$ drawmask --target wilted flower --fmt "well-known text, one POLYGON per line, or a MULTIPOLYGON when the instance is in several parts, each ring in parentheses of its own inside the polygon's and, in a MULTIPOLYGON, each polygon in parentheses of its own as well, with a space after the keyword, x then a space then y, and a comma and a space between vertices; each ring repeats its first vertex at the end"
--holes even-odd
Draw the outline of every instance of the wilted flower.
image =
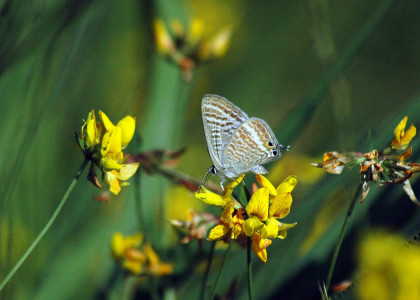
POLYGON ((297 223, 289 224, 283 223, 277 220, 285 217, 289 214, 292 201, 291 192, 298 182, 295 176, 289 176, 275 189, 268 179, 261 175, 256 175, 256 180, 262 186, 255 191, 245 208, 232 197, 233 188, 237 186, 244 176, 244 174, 226 187, 226 191, 224 196, 219 195, 208 190, 203 187, 196 193, 196 197, 206 203, 221 207, 225 207, 219 220, 219 224, 212 229, 208 236, 208 240, 214 241, 223 239, 228 240, 247 236, 251 238, 253 251, 260 259, 264 264, 267 260, 267 253, 266 249, 272 242, 270 239, 278 238, 285 239, 288 229, 294 227, 297 223))
POLYGON ((207 231, 217 223, 218 219, 215 215, 205 212, 200 212, 190 209, 187 213, 186 221, 171 220, 171 224, 179 228, 187 231, 187 235, 179 242, 182 244, 186 244, 193 240, 197 240, 200 242, 206 237, 207 231))
POLYGON ((394 140, 382 151, 373 150, 367 153, 351 152, 347 153, 329 152, 324 154, 324 160, 322 164, 311 163, 313 165, 322 168, 327 172, 333 174, 339 174, 346 168, 350 168, 359 165, 362 184, 362 191, 361 202, 364 201, 370 189, 370 182, 379 183, 380 187, 387 184, 403 184, 404 190, 410 198, 415 204, 420 205, 412 189, 408 179, 415 173, 420 171, 420 165, 416 163, 408 163, 403 161, 411 157, 412 149, 410 146, 407 150, 409 143, 416 134, 416 129, 412 124, 406 133, 404 130, 407 120, 406 116, 398 125, 394 131, 394 140), (407 149, 405 152, 400 151, 407 149))
POLYGON ((153 24, 154 26, 155 41, 158 52, 172 61, 182 70, 185 80, 190 80, 192 71, 197 65, 209 62, 222 56, 226 53, 230 41, 232 30, 230 26, 224 28, 214 36, 207 38, 203 36, 204 25, 201 20, 196 18, 192 20, 187 31, 182 24, 178 20, 174 20, 170 25, 170 32, 167 28, 164 22, 160 19, 155 19, 153 24))
POLYGON ((110 191, 115 194, 119 193, 122 186, 129 185, 125 181, 135 174, 139 166, 139 163, 125 163, 128 156, 124 156, 122 150, 126 147, 133 137, 135 128, 135 119, 129 115, 124 118, 115 126, 103 112, 99 110, 99 116, 103 122, 97 122, 93 109, 89 114, 81 129, 81 136, 77 138, 79 146, 84 154, 85 158, 91 161, 91 165, 88 178, 95 186, 101 188, 100 184, 95 171, 94 165, 98 166, 102 172, 102 176, 106 184, 110 186, 110 191))

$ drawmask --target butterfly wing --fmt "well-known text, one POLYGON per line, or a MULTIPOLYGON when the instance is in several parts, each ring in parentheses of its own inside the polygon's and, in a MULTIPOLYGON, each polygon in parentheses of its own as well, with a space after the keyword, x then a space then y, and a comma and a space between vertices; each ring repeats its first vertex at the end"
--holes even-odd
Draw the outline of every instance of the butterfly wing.
POLYGON ((239 126, 235 131, 225 147, 223 156, 224 160, 220 162, 227 167, 229 177, 239 176, 239 175, 250 171, 259 174, 267 172, 261 165, 274 160, 281 156, 280 150, 280 146, 272 130, 264 120, 257 118, 250 118, 239 126))
POLYGON ((202 115, 205 135, 210 156, 217 170, 223 169, 223 156, 224 150, 232 135, 239 126, 249 118, 246 113, 229 101, 223 97, 216 95, 204 95, 202 102, 202 115))

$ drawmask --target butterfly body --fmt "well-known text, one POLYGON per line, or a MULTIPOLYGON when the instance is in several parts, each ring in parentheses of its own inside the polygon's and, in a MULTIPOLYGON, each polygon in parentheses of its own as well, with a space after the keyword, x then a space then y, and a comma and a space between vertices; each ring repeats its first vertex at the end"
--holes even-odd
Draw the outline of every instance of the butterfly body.
POLYGON ((227 179, 233 179, 244 173, 251 172, 258 174, 263 174, 268 173, 262 165, 281 157, 280 149, 285 147, 280 145, 271 129, 264 120, 257 118, 249 118, 248 115, 235 105, 223 97, 216 95, 205 95, 202 100, 202 115, 205 134, 209 153, 214 165, 209 171, 210 172, 217 175, 221 180, 221 184, 227 179))

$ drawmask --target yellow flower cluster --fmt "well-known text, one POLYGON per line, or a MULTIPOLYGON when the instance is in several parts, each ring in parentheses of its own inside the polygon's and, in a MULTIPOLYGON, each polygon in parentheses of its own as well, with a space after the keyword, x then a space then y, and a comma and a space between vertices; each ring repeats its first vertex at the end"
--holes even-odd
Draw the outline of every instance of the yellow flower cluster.
POLYGON ((143 246, 143 235, 139 233, 125 237, 119 231, 113 235, 111 242, 111 249, 114 259, 120 263, 125 270, 135 275, 145 274, 157 276, 161 276, 173 273, 173 268, 172 264, 162 263, 159 257, 149 244, 145 242, 143 246))
POLYGON ((233 189, 242 181, 244 175, 238 178, 226 186, 224 195, 219 195, 208 190, 202 186, 196 193, 196 197, 205 203, 214 205, 220 207, 225 207, 219 220, 219 224, 212 229, 208 236, 208 240, 213 241, 223 239, 236 239, 242 236, 252 237, 252 249, 262 262, 267 262, 267 253, 266 248, 272 243, 271 239, 278 238, 285 239, 288 229, 294 227, 297 223, 289 224, 283 223, 277 220, 284 218, 289 214, 292 201, 291 193, 297 183, 296 176, 289 176, 275 189, 268 179, 261 175, 256 175, 256 179, 260 186, 251 197, 246 207, 242 207, 232 196, 233 189))
POLYGON ((89 114, 81 129, 81 135, 78 139, 79 146, 87 159, 89 159, 92 163, 88 177, 91 182, 96 186, 101 187, 98 180, 93 167, 94 164, 100 168, 105 182, 109 186, 112 193, 117 194, 121 191, 121 187, 129 184, 125 181, 135 174, 140 163, 125 163, 128 157, 124 155, 122 151, 129 143, 134 135, 135 127, 135 120, 132 116, 127 116, 121 120, 116 126, 110 121, 106 114, 101 111, 98 112, 102 122, 98 122, 93 109, 89 114))
POLYGON ((359 268, 362 273, 366 275, 359 281, 354 284, 357 289, 359 299, 385 299, 420 299, 420 246, 415 244, 408 248, 401 249, 405 241, 402 237, 390 233, 381 231, 371 233, 364 238, 359 249, 359 268))
POLYGON ((219 33, 212 37, 205 39, 203 34, 204 28, 204 23, 199 19, 193 19, 187 31, 184 27, 178 20, 174 20, 170 25, 171 32, 168 30, 164 22, 160 19, 156 19, 153 24, 154 28, 156 47, 160 54, 168 58, 181 68, 184 74, 184 79, 189 80, 191 76, 191 72, 196 65, 208 62, 223 56, 226 52, 228 48, 232 31, 230 26, 223 28, 219 33))

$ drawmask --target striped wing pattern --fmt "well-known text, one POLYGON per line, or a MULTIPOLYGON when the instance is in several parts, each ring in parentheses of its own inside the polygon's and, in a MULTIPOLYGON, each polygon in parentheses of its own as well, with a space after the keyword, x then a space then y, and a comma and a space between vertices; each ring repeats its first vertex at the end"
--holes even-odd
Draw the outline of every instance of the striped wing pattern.
POLYGON ((255 173, 266 173, 265 169, 260 165, 276 159, 280 157, 280 146, 274 134, 268 125, 264 120, 257 118, 250 118, 239 126, 233 134, 224 151, 223 159, 221 162, 227 169, 231 175, 238 176, 243 173, 251 171, 255 173))
POLYGON ((223 154, 226 146, 236 129, 244 122, 248 119, 248 115, 239 108, 223 97, 216 95, 205 95, 202 100, 202 115, 205 134, 209 153, 216 169, 220 171, 223 167, 223 154))

